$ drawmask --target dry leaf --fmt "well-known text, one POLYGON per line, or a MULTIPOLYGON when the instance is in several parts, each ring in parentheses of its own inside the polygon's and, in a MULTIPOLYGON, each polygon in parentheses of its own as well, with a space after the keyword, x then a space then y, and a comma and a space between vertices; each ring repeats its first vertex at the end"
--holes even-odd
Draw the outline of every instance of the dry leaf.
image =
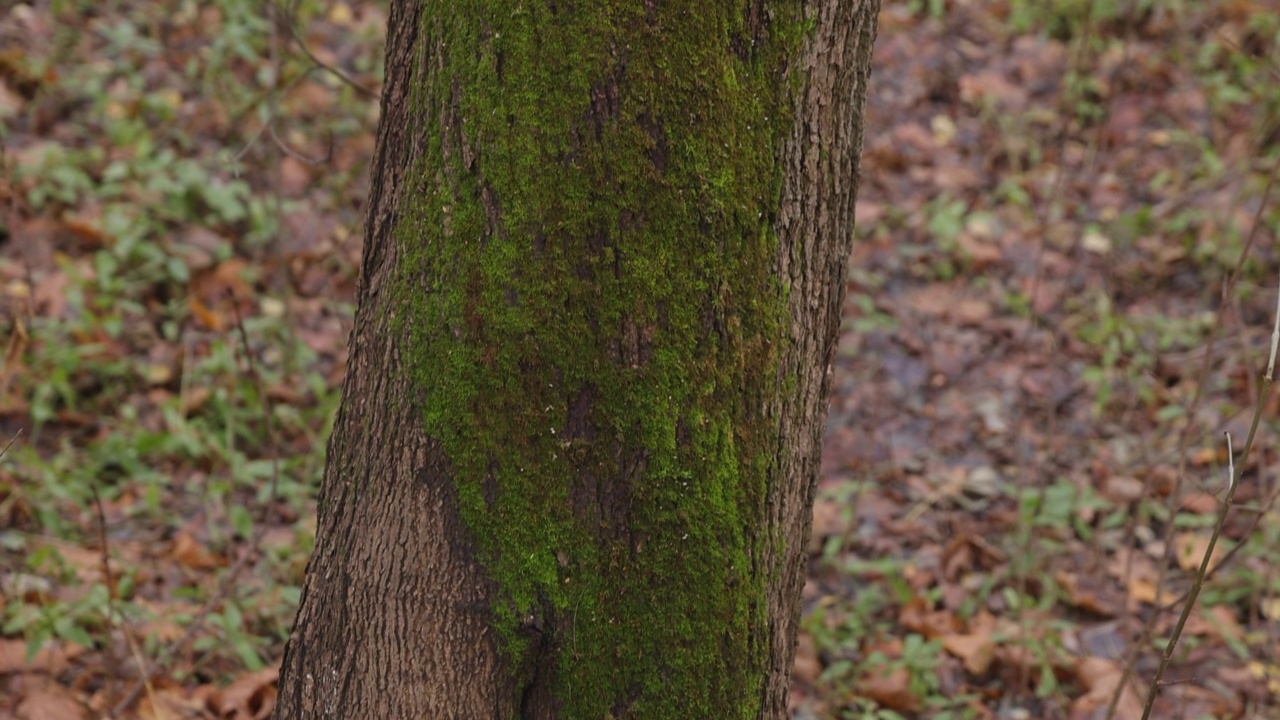
POLYGON ((47 682, 26 692, 24 699, 18 704, 16 714, 20 720, 80 720, 88 718, 88 710, 79 694, 69 688, 53 682, 47 682))
POLYGON ((24 671, 31 671, 55 674, 62 672, 72 660, 84 653, 85 648, 77 644, 58 641, 49 641, 39 650, 31 662, 27 662, 28 645, 25 640, 19 639, 0 638, 0 675, 9 674, 24 671))
POLYGON ((157 688, 150 692, 144 693, 138 702, 137 713, 138 720, 176 720, 207 717, 206 706, 202 698, 192 695, 180 688, 157 688))
POLYGON ((276 703, 279 668, 266 668, 259 671, 242 676, 236 680, 229 686, 221 689, 210 696, 209 703, 218 713, 219 717, 241 720, 264 720, 269 717, 276 703))
POLYGON ((207 570, 217 567, 219 563, 214 555, 190 534, 186 532, 179 532, 176 537, 170 554, 172 558, 185 567, 198 570, 207 570))
POLYGON ((1157 591, 1157 587, 1152 581, 1136 578, 1131 580, 1128 586, 1128 596, 1131 601, 1148 604, 1152 604, 1156 601, 1157 591))
POLYGON ((1067 591, 1069 602, 1076 607, 1106 617, 1113 617, 1120 612, 1118 592, 1106 578, 1091 574, 1081 575, 1064 571, 1056 574, 1056 579, 1067 591))
MULTIPOLYGON (((1104 720, 1113 695, 1123 678, 1123 668, 1116 661, 1095 657, 1085 657, 1078 661, 1075 668, 1075 673, 1078 679, 1087 692, 1072 703, 1070 719, 1075 720, 1104 720)), ((1143 709, 1143 703, 1131 686, 1127 686, 1122 690, 1113 719, 1118 720, 1140 720, 1143 709)))
POLYGON ((1215 515, 1220 511, 1220 506, 1218 497, 1212 494, 1204 492, 1194 492, 1187 495, 1184 499, 1182 503, 1181 509, 1190 512, 1202 515, 1215 515))
MULTIPOLYGON (((1179 533, 1175 541, 1175 550, 1178 563, 1183 570, 1189 572, 1197 572, 1207 552, 1211 536, 1208 532, 1189 532, 1179 533)), ((1214 549, 1214 554, 1208 568, 1210 572, 1220 563, 1225 554, 1222 543, 1218 543, 1214 549)))
POLYGON ((302 161, 291 155, 286 155, 281 162, 280 173, 282 193, 288 197, 301 197, 312 184, 312 168, 302 161))
POLYGON ((971 674, 979 676, 984 675, 990 667, 995 657, 996 644, 992 635, 986 634, 959 634, 944 636, 940 639, 944 648, 954 656, 961 660, 966 670, 971 674))
POLYGON ((918 633, 929 639, 934 639, 942 636, 954 634, 963 629, 963 623, 955 614, 947 610, 931 610, 927 601, 920 597, 915 597, 903 607, 899 615, 899 622, 902 627, 912 632, 918 633))
POLYGON ((884 707, 902 712, 916 712, 921 706, 921 699, 910 689, 910 672, 902 667, 893 669, 873 670, 857 684, 856 692, 884 707))
POLYGON ((223 315, 215 310, 205 305, 199 298, 194 295, 189 295, 188 300, 188 305, 194 317, 202 324, 210 330, 217 332, 225 330, 226 322, 223 315))

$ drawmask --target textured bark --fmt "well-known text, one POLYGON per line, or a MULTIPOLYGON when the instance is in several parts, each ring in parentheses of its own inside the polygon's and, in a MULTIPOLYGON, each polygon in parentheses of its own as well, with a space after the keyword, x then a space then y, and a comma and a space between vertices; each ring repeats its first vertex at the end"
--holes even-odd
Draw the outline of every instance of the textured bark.
POLYGON ((809 523, 849 249, 877 0, 798 3, 686 1, 581 4, 394 0, 390 15, 386 79, 351 356, 322 489, 317 541, 282 671, 276 718, 783 718, 794 651, 809 523))

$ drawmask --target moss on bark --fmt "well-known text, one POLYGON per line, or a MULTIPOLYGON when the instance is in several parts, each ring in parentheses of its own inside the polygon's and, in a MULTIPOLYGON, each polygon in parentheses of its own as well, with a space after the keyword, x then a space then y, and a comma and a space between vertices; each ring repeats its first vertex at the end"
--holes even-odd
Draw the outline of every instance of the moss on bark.
POLYGON ((422 159, 406 182, 395 235, 405 261, 392 292, 417 373, 415 388, 428 434, 439 440, 453 468, 463 520, 503 598, 493 610, 517 682, 547 694, 561 718, 756 717, 769 647, 759 545, 782 540, 759 535, 777 450, 778 421, 767 408, 779 391, 779 345, 786 337, 786 297, 775 273, 781 180, 780 148, 792 122, 788 64, 795 61, 806 27, 797 3, 694 2, 529 2, 425 1, 413 106, 422 159))

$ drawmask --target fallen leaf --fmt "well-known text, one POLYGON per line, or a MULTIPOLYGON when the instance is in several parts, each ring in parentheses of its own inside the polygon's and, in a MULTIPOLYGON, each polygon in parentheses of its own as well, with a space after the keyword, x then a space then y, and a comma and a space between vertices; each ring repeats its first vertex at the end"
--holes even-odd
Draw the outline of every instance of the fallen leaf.
MULTIPOLYGON (((1072 702, 1070 720, 1104 720, 1114 692, 1123 680, 1124 669, 1117 661, 1096 657, 1086 657, 1079 660, 1075 667, 1075 675, 1087 692, 1072 702)), ((1130 683, 1122 691, 1113 716, 1113 720, 1140 720, 1144 706, 1130 683)))
POLYGON ((932 610, 927 600, 917 596, 904 605, 899 615, 899 622, 902 627, 912 632, 916 632, 931 640, 942 636, 956 633, 963 629, 963 625, 961 621, 955 614, 948 610, 932 610))
POLYGON ((222 332, 226 326, 226 322, 224 316, 220 313, 206 305, 195 295, 188 295, 188 305, 194 317, 207 328, 215 332, 222 332))
POLYGON ((25 99, 18 93, 9 89, 8 84, 0 81, 0 120, 10 120, 22 113, 25 106, 25 99))
POLYGON ((26 690, 24 699, 17 705, 16 716, 21 720, 80 720, 89 717, 88 709, 81 694, 58 683, 45 680, 26 690))
POLYGON ((1193 513, 1203 515, 1216 515, 1220 509, 1220 505, 1218 497, 1210 493, 1204 492, 1194 492, 1188 494, 1183 500, 1181 509, 1193 513))
POLYGON ((1102 488, 1102 493, 1106 498, 1115 502, 1134 502, 1144 497, 1145 487, 1143 482, 1133 477, 1124 475, 1117 475, 1106 478, 1102 488))
POLYGON ((276 702, 279 668, 265 668, 265 669, 242 676, 226 687, 211 695, 209 702, 220 718, 235 718, 239 720, 264 720, 270 716, 276 702))
MULTIPOLYGON (((1183 570, 1189 572, 1197 572, 1206 554, 1211 537, 1208 531, 1202 532, 1185 532, 1178 535, 1175 541, 1175 550, 1178 563, 1183 570)), ((1209 563, 1208 570, 1212 571, 1221 561, 1225 554, 1222 543, 1218 543, 1214 549, 1214 554, 1209 563)))
POLYGON ((1063 571, 1056 574, 1056 579, 1066 589, 1069 602, 1077 608, 1107 617, 1118 615, 1121 609, 1118 592, 1107 578, 1088 573, 1080 574, 1063 571))
POLYGON ((219 565, 218 561, 214 555, 190 534, 186 532, 179 532, 175 538, 170 556, 180 564, 191 569, 202 570, 213 569, 219 565))
POLYGON ((1203 609, 1188 616, 1183 632, 1189 636, 1211 637, 1225 640, 1244 641, 1244 631, 1233 609, 1226 605, 1215 605, 1203 609))
POLYGON ((28 663, 28 643, 21 639, 0 638, 0 675, 26 671, 31 671, 55 674, 62 672, 72 660, 84 653, 85 648, 77 644, 59 641, 48 641, 28 663))
POLYGON ((210 388, 204 387, 196 387, 188 390, 181 398, 181 406, 184 417, 188 417, 197 412, 212 398, 213 392, 210 388))
POLYGON ((200 718, 206 716, 206 704, 201 697, 189 693, 180 688, 156 688, 142 695, 138 703, 137 714, 139 720, 177 720, 185 718, 200 718))
POLYGON ((1191 452, 1188 459, 1191 464, 1198 467, 1216 463, 1221 459, 1225 459, 1225 446, 1221 452, 1216 448, 1210 447, 1205 447, 1191 452))
POLYGON ((998 71, 982 71, 980 72, 961 76, 958 81, 960 97, 965 103, 979 107, 990 104, 1002 106, 1008 109, 1022 108, 1027 103, 1027 92, 1020 84, 1012 82, 998 71))
POLYGON ((1157 596, 1157 586, 1153 582, 1143 579, 1136 578, 1131 580, 1128 586, 1128 597, 1133 601, 1146 604, 1154 604, 1157 596))
POLYGON ((281 162, 280 172, 281 184, 281 192, 288 197, 301 197, 312 184, 312 168, 301 160, 291 155, 286 155, 281 162))
POLYGON ((995 657, 996 644, 992 635, 987 634, 957 634, 944 636, 940 639, 944 648, 954 656, 961 660, 966 670, 971 674, 978 676, 984 675, 990 667, 995 657))
POLYGON ((872 700, 883 707, 902 712, 916 712, 922 706, 921 699, 910 689, 910 672, 905 668, 900 667, 891 669, 873 669, 857 683, 856 690, 857 694, 872 700))
POLYGON ((980 239, 970 232, 961 232, 956 239, 957 244, 962 253, 968 260, 972 269, 976 271, 985 270, 1000 263, 1003 259, 1003 250, 994 243, 980 239))

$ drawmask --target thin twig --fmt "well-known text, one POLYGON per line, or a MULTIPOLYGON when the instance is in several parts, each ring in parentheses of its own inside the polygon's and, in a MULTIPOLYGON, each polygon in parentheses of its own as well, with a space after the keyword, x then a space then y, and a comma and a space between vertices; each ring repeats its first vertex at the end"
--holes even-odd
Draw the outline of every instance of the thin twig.
POLYGON ((22 429, 20 427, 1 450, 0 448, 0 458, 3 458, 7 453, 10 448, 17 439, 22 433, 22 429))
MULTIPOLYGON (((1280 343, 1280 320, 1274 325, 1271 337, 1270 351, 1266 374, 1264 378, 1266 382, 1272 382, 1274 375, 1274 371, 1277 353, 1277 348, 1280 343)), ((1277 291, 1277 318, 1280 318, 1280 290, 1277 291)))
MULTIPOLYGON (((1159 667, 1149 687, 1142 720, 1148 720, 1168 666, 1171 661, 1175 648, 1204 583, 1213 552, 1225 523, 1240 482, 1240 477, 1254 442, 1262 414, 1273 383, 1270 371, 1273 367, 1275 355, 1274 350, 1270 359, 1268 373, 1256 400, 1254 413, 1244 448, 1241 455, 1241 462, 1237 469, 1233 457, 1229 459, 1228 489, 1220 508, 1218 517, 1192 587, 1173 632, 1166 645, 1159 667)), ((1280 332, 1280 305, 1273 323, 1273 336, 1280 332)), ((1230 436, 1228 435, 1228 447, 1230 453, 1230 436)))
POLYGON ((378 93, 364 86, 341 69, 324 62, 315 56, 298 32, 295 24, 291 21, 288 26, 292 36, 305 56, 319 68, 332 74, 340 80, 358 92, 368 97, 378 99, 378 93))
POLYGON ((108 594, 107 603, 108 607, 107 618, 109 636, 112 628, 116 626, 116 615, 120 621, 118 626, 128 645, 132 657, 145 678, 144 686, 153 708, 159 718, 163 720, 164 713, 156 697, 150 675, 147 670, 146 659, 136 641, 123 613, 118 606, 118 588, 112 576, 109 555, 109 544, 106 528, 106 519, 101 498, 96 486, 90 484, 90 490, 92 494, 96 510, 102 569, 104 581, 108 594))
POLYGON ((228 290, 227 295, 231 303, 232 312, 236 322, 235 326, 240 338, 249 373, 258 392, 260 399, 268 445, 271 455, 272 467, 271 490, 270 496, 273 504, 278 500, 279 460, 276 450, 279 446, 276 441, 272 420, 273 410, 272 402, 266 390, 265 384, 255 362, 249 340, 239 308, 232 293, 228 290))

